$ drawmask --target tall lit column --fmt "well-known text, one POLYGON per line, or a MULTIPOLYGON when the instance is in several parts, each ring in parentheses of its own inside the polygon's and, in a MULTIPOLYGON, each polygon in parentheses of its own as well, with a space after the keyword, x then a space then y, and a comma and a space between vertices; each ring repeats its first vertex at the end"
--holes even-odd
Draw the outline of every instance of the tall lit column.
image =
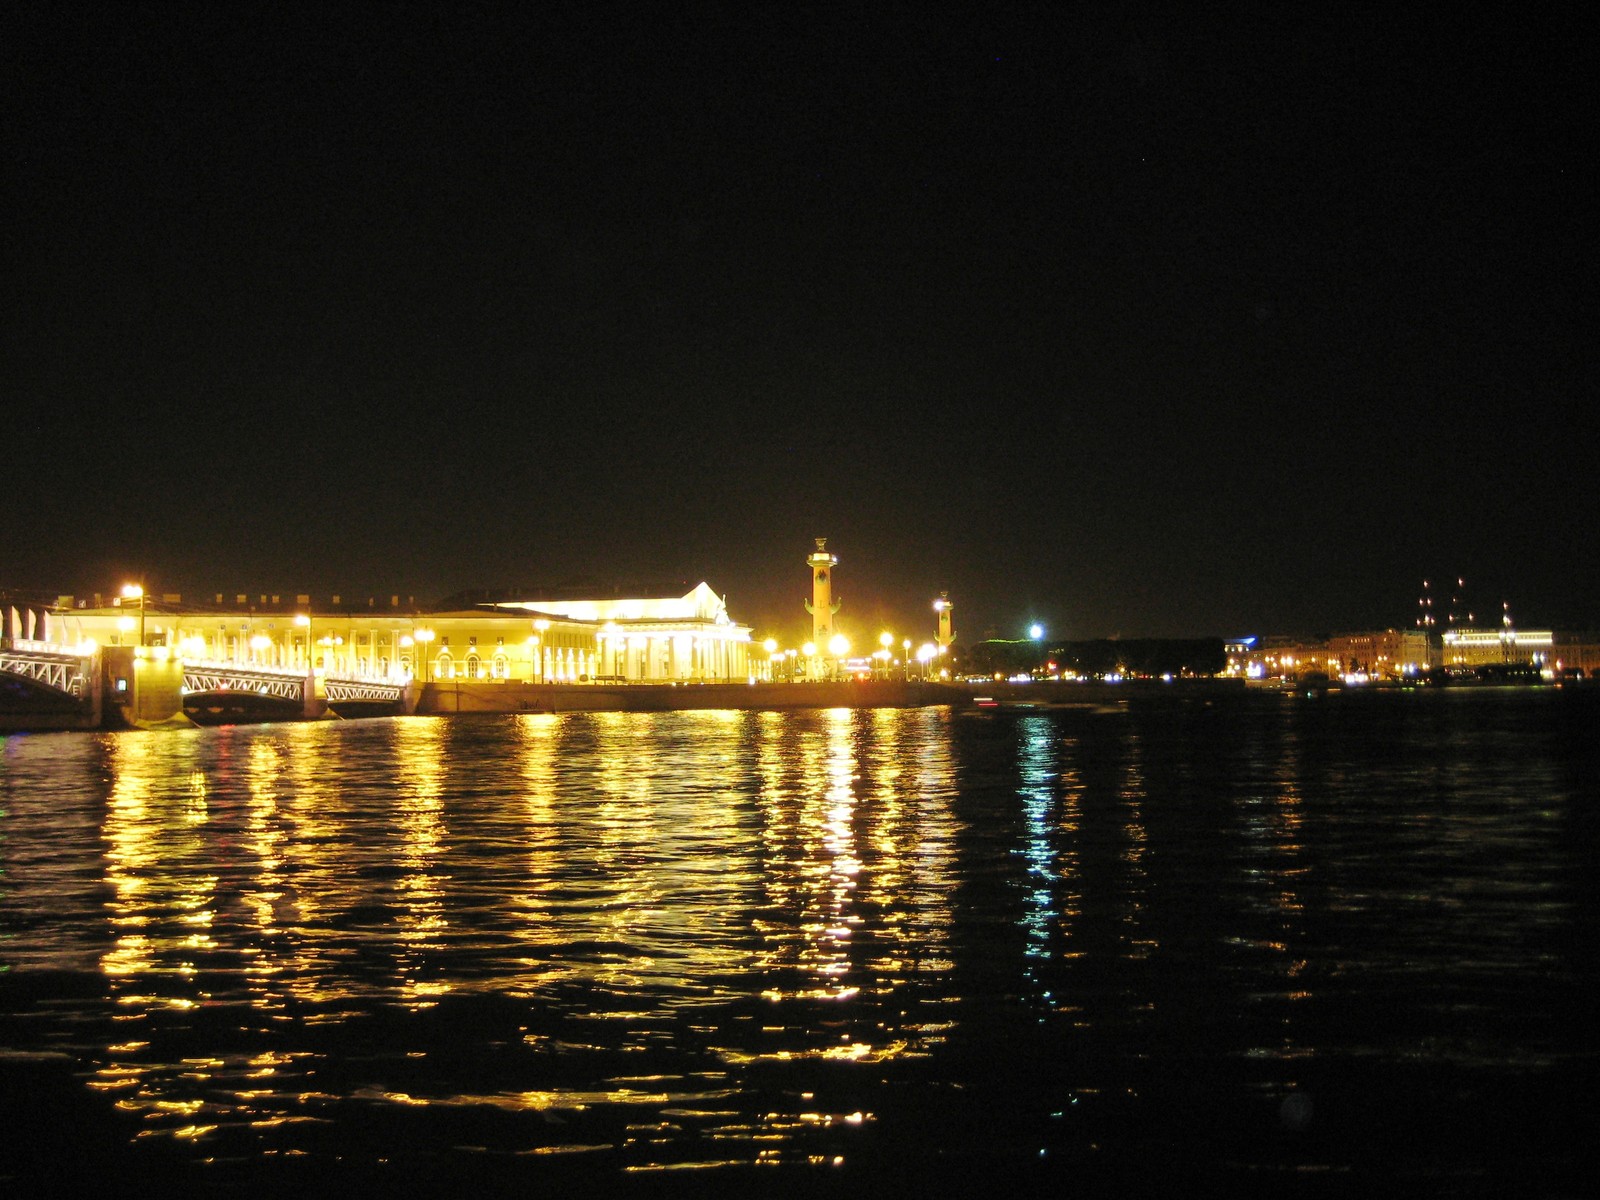
POLYGON ((431 642, 435 639, 435 631, 429 628, 421 628, 414 631, 413 638, 416 645, 419 669, 418 676, 422 683, 428 682, 429 674, 428 654, 430 653, 431 642))
POLYGON ((946 650, 954 642, 953 623, 953 604, 949 601, 947 593, 941 593, 940 597, 934 601, 933 607, 938 615, 938 633, 936 637, 937 645, 946 650))
POLYGON ((813 599, 806 603, 806 609, 813 617, 813 642, 819 646, 827 647, 834 633, 833 616, 840 610, 841 602, 832 599, 832 573, 838 559, 825 550, 826 538, 815 538, 816 550, 807 560, 813 575, 813 599))

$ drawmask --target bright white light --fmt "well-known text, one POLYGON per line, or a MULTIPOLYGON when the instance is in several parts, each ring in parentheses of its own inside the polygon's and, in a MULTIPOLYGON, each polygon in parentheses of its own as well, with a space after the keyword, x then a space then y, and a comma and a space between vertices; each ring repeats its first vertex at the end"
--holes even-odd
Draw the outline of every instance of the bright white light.
POLYGON ((1036 640, 1042 638, 1045 631, 1042 625, 1035 623, 1030 625, 1028 632, 1030 638, 1036 640))

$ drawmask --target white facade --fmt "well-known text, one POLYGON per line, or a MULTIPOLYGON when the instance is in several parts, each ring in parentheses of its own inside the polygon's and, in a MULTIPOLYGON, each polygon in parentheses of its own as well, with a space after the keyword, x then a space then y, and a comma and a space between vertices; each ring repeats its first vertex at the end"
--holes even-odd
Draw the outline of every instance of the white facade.
POLYGON ((751 669, 749 650, 751 627, 730 620, 725 602, 703 581, 684 596, 501 602, 492 607, 499 612, 518 611, 566 624, 581 623, 594 627, 595 649, 592 681, 668 682, 723 681, 747 678, 751 669))

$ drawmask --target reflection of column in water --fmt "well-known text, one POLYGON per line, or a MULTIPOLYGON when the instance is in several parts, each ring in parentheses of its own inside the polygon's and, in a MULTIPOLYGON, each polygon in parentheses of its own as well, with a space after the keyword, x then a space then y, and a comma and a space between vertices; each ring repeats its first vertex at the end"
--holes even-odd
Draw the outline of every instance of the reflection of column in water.
POLYGON ((860 740, 861 813, 864 826, 860 840, 866 867, 858 878, 857 907, 876 916, 859 953, 864 985, 886 992, 904 984, 911 973, 945 970, 952 885, 950 871, 955 852, 948 811, 955 784, 945 711, 937 710, 873 709, 858 716, 868 727, 868 736, 860 740))
POLYGON ((945 715, 931 710, 840 710, 814 714, 774 714, 764 719, 758 758, 769 862, 765 885, 773 918, 758 925, 766 946, 760 964, 773 981, 764 993, 771 999, 802 998, 840 1000, 865 993, 881 996, 907 984, 919 972, 946 971, 954 836, 949 804, 956 788, 945 715))
POLYGON ((850 710, 831 710, 816 714, 763 714, 757 758, 761 789, 766 867, 763 881, 770 915, 755 922, 763 943, 756 966, 774 979, 765 994, 771 999, 806 996, 833 1000, 845 992, 836 975, 849 966, 833 930, 839 928, 835 906, 843 880, 836 872, 840 835, 837 818, 830 830, 830 810, 848 810, 850 710), (809 986, 795 987, 789 976, 798 970, 808 977, 809 986))
POLYGON ((798 968, 811 978, 811 986, 794 994, 823 999, 842 999, 858 991, 846 978, 850 970, 849 940, 858 917, 852 913, 852 895, 860 865, 854 852, 852 710, 834 709, 819 713, 820 729, 805 729, 791 750, 799 770, 783 773, 782 791, 765 795, 766 806, 779 808, 768 824, 786 833, 787 846, 773 847, 781 856, 768 871, 768 888, 774 908, 794 923, 792 928, 769 930, 779 941, 767 957, 768 965, 798 968))

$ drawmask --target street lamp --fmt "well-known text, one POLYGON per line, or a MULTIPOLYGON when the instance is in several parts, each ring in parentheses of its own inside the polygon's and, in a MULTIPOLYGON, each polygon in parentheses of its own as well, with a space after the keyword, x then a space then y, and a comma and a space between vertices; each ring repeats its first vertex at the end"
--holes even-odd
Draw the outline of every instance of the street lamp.
POLYGON ((883 676, 886 680, 889 676, 890 662, 891 657, 890 648, 894 642, 893 634, 886 631, 881 633, 878 640, 882 648, 883 676))
POLYGON ((426 684, 428 676, 427 656, 429 652, 429 645, 435 638, 435 631, 428 628, 414 630, 413 637, 418 646, 418 656, 421 680, 426 684))
POLYGON ((121 594, 124 600, 137 600, 139 608, 139 619, 138 623, 139 635, 139 644, 142 648, 145 643, 145 593, 143 587, 138 584, 127 584, 122 587, 121 594))
POLYGON ((908 682, 910 678, 911 650, 912 644, 911 639, 907 638, 902 641, 903 655, 903 664, 905 678, 908 682))
POLYGON ((848 655, 850 648, 850 642, 844 634, 835 634, 829 639, 828 650, 834 661, 833 672, 836 677, 843 674, 841 667, 843 659, 848 655))
POLYGON ((296 614, 294 618, 294 625, 305 630, 306 658, 306 666, 309 671, 314 671, 312 628, 312 618, 306 614, 296 614))
POLYGON ((545 637, 550 627, 550 620, 543 618, 534 619, 533 626, 536 631, 536 635, 533 640, 536 663, 536 681, 541 684, 545 682, 545 675, 544 671, 545 637))

